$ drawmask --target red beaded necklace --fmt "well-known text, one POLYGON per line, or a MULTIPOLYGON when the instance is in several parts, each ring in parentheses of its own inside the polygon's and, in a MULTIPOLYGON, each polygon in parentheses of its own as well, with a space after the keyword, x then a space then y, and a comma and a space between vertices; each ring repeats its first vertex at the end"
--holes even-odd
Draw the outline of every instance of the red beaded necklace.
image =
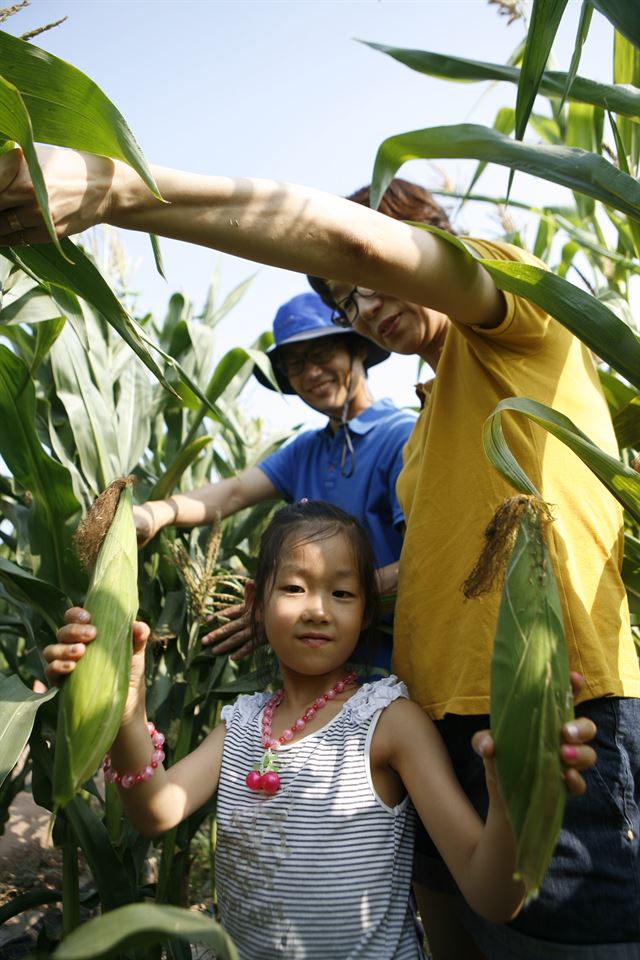
POLYGON ((274 711, 282 701, 285 691, 281 689, 274 693, 265 706, 262 722, 262 743, 265 751, 258 765, 247 774, 245 782, 249 789, 275 795, 280 788, 279 761, 275 753, 281 746, 292 740, 296 732, 303 730, 308 722, 331 700, 335 699, 336 695, 343 692, 356 679, 357 673, 351 670, 346 676, 314 701, 296 721, 277 738, 272 738, 272 722, 274 711))

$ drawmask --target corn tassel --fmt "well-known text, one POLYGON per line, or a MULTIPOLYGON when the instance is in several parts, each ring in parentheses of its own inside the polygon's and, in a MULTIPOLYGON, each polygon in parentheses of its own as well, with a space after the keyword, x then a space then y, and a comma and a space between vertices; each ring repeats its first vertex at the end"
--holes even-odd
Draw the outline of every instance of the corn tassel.
MULTIPOLYGON (((514 876, 523 881, 528 899, 536 896, 555 848, 564 812, 566 794, 559 751, 562 725, 573 716, 572 700, 560 600, 542 529, 550 519, 547 506, 534 498, 520 496, 507 502, 487 530, 487 539, 502 539, 507 548, 515 540, 508 564, 499 612, 491 668, 491 727, 496 746, 496 768, 499 786, 516 841, 516 868, 514 876)), ((488 551, 495 576, 499 551, 494 542, 488 551)))
POLYGON ((132 511, 131 483, 121 480, 114 483, 121 488, 115 514, 97 555, 85 604, 97 629, 97 636, 64 684, 58 716, 53 783, 54 802, 61 806, 69 802, 81 786, 93 775, 113 741, 119 727, 127 695, 132 652, 131 631, 138 605, 137 584, 137 546, 132 511))

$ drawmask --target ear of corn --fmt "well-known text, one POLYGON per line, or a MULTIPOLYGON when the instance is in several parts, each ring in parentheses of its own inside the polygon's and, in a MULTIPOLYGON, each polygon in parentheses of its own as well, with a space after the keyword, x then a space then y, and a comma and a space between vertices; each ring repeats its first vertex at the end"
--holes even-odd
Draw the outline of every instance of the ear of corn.
POLYGON ((545 507, 533 498, 513 498, 520 501, 519 529, 507 568, 499 614, 492 661, 491 692, 491 727, 496 746, 496 767, 499 784, 516 841, 516 877, 523 881, 528 897, 536 896, 554 850, 563 817, 566 795, 559 752, 562 725, 573 716, 572 700, 561 606, 557 588, 542 530, 545 507))
POLYGON ((97 556, 85 605, 97 630, 97 636, 64 684, 58 716, 53 783, 54 801, 59 805, 65 805, 88 778, 95 772, 112 743, 118 730, 127 696, 132 650, 131 631, 138 605, 137 584, 137 546, 132 510, 131 486, 127 484, 122 487, 114 517, 97 556))

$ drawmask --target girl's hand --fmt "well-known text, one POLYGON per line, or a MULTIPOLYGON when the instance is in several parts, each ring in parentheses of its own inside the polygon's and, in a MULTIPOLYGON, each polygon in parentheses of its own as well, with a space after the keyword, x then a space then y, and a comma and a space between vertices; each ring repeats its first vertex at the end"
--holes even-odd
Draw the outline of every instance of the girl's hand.
MULTIPOLYGON (((579 771, 588 769, 596 763, 596 751, 586 744, 594 738, 596 733, 596 726, 589 718, 581 717, 567 723, 561 728, 564 742, 560 747, 560 755, 564 768, 563 776, 568 792, 573 795, 580 795, 586 792, 586 784, 579 771)), ((495 743, 488 730, 483 730, 475 733, 472 739, 472 746, 476 753, 483 758, 485 766, 485 774, 488 784, 496 784, 495 760, 495 743)))
MULTIPOLYGON (((560 756, 565 769, 563 775, 568 792, 573 795, 580 795, 586 792, 586 784, 579 771, 588 769, 595 764, 597 758, 594 748, 585 745, 596 736, 596 725, 587 717, 577 717, 563 725, 562 729, 563 743, 560 747, 560 756)), ((484 760, 487 783, 496 783, 494 756, 495 752, 495 744, 488 730, 476 732, 472 739, 473 748, 484 760)), ((570 678, 574 699, 584 686, 584 679, 578 672, 571 672, 570 678)))
MULTIPOLYGON (((90 613, 82 607, 72 607, 65 612, 65 625, 57 631, 57 643, 46 646, 42 654, 47 662, 45 675, 51 684, 59 686, 66 676, 74 670, 77 663, 85 653, 88 645, 95 640, 97 634, 96 627, 90 623, 90 613)), ((133 625, 132 632, 133 651, 128 696, 123 717, 123 721, 133 716, 140 707, 144 707, 145 648, 150 632, 149 625, 136 620, 133 625)))

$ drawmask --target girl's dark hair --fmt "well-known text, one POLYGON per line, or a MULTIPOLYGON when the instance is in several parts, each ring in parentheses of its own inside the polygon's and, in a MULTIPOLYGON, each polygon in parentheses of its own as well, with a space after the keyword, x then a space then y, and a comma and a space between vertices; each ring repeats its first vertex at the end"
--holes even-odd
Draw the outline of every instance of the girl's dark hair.
MULTIPOLYGON (((378 207, 378 211, 396 220, 420 222, 435 226, 456 235, 445 211, 428 190, 415 183, 399 178, 394 178, 386 189, 378 207)), ((311 286, 328 306, 336 307, 325 279, 308 275, 307 279, 311 286)), ((350 195, 347 199, 365 206, 370 206, 370 186, 364 186, 350 195)))
POLYGON ((262 534, 257 562, 254 597, 250 613, 250 626, 253 649, 256 654, 259 681, 265 685, 275 680, 277 669, 259 615, 263 611, 278 573, 282 557, 285 551, 307 543, 327 539, 339 534, 343 535, 351 548, 364 598, 363 622, 365 626, 361 634, 361 652, 364 640, 365 649, 374 642, 375 628, 379 618, 380 599, 375 573, 375 559, 367 533, 357 519, 336 506, 320 500, 303 500, 284 507, 277 511, 262 534))

